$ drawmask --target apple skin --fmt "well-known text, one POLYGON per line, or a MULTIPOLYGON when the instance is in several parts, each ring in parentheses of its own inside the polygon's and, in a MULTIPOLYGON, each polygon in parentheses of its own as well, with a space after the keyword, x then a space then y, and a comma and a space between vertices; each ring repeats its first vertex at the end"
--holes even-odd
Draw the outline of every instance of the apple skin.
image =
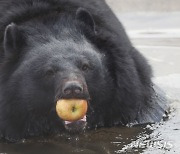
POLYGON ((76 121, 82 119, 85 115, 87 111, 88 106, 87 104, 87 100, 75 99, 61 99, 57 101, 56 107, 56 111, 58 115, 62 120, 69 121, 76 121))

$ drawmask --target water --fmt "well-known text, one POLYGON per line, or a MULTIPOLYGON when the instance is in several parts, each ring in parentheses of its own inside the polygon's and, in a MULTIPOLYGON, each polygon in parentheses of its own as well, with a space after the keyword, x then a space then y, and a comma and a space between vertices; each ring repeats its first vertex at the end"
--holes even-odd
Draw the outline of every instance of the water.
POLYGON ((9 143, 0 143, 0 154, 42 154, 57 154, 61 153, 70 154, 76 153, 81 154, 102 154, 125 153, 130 153, 137 154, 141 153, 148 154, 167 154, 180 154, 180 139, 179 141, 180 133, 180 27, 180 12, 169 14, 165 13, 157 14, 153 13, 147 14, 117 14, 118 16, 123 22, 133 43, 147 58, 149 62, 153 67, 154 73, 153 81, 165 91, 171 103, 171 112, 168 119, 157 124, 141 125, 133 127, 123 127, 103 128, 86 132, 79 135, 74 135, 64 134, 57 136, 53 136, 46 138, 33 138, 16 143, 11 144, 9 143))
MULTIPOLYGON (((151 130, 149 130, 144 126, 137 126, 139 127, 126 128, 128 127, 104 128, 84 133, 77 136, 75 135, 63 134, 60 136, 55 136, 47 138, 36 138, 27 140, 17 143, 13 144, 1 143, 0 145, 1 153, 16 154, 24 153, 29 154, 37 154, 41 153, 45 154, 54 153, 52 154, 60 153, 64 153, 69 154, 67 153, 98 154, 102 153, 104 154, 119 153, 122 148, 126 145, 131 143, 132 141, 136 141, 136 139, 140 136, 142 136, 151 132, 151 130)), ((127 151, 133 151, 131 150, 127 149, 129 150, 127 151)))

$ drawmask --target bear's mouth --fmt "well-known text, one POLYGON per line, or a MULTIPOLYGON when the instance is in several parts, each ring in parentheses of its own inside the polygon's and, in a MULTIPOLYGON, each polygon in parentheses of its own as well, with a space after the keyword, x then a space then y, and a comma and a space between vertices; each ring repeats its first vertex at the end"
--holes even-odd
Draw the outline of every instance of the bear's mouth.
POLYGON ((86 114, 82 119, 75 121, 64 121, 64 125, 66 130, 72 132, 73 133, 80 132, 84 131, 87 125, 87 121, 86 114))
POLYGON ((82 122, 86 122, 86 114, 82 119, 75 121, 64 121, 65 125, 68 125, 74 123, 82 122))

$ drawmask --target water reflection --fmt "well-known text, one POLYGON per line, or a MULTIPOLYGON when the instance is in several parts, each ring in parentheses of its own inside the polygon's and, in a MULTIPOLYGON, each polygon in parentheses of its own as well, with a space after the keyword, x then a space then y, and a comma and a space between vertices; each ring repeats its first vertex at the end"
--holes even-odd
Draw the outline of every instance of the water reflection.
POLYGON ((120 150, 126 145, 137 139, 137 136, 144 134, 150 133, 150 131, 144 126, 137 126, 130 128, 124 127, 104 128, 96 130, 89 131, 82 134, 77 135, 63 134, 58 136, 54 136, 47 138, 35 138, 27 140, 24 140, 18 143, 13 144, 5 143, 1 143, 0 146, 0 153, 17 154, 15 153, 21 154, 19 153, 25 154, 23 153, 30 154, 37 154, 41 153, 45 154, 54 153, 52 154, 64 153, 68 154, 69 153, 73 153, 94 154, 99 154, 101 153, 106 154, 118 152, 120 150))

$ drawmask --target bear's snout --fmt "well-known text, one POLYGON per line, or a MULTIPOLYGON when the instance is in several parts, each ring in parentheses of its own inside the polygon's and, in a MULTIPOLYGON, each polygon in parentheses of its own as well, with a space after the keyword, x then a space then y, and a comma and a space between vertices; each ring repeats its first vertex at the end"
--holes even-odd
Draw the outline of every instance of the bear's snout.
POLYGON ((62 90, 64 96, 67 95, 78 95, 83 93, 83 86, 80 82, 76 81, 69 81, 65 83, 62 90))
POLYGON ((89 94, 86 83, 81 82, 83 81, 75 80, 67 80, 69 81, 65 81, 62 87, 61 97, 64 98, 70 99, 71 98, 84 99, 88 100, 89 98, 89 94))

